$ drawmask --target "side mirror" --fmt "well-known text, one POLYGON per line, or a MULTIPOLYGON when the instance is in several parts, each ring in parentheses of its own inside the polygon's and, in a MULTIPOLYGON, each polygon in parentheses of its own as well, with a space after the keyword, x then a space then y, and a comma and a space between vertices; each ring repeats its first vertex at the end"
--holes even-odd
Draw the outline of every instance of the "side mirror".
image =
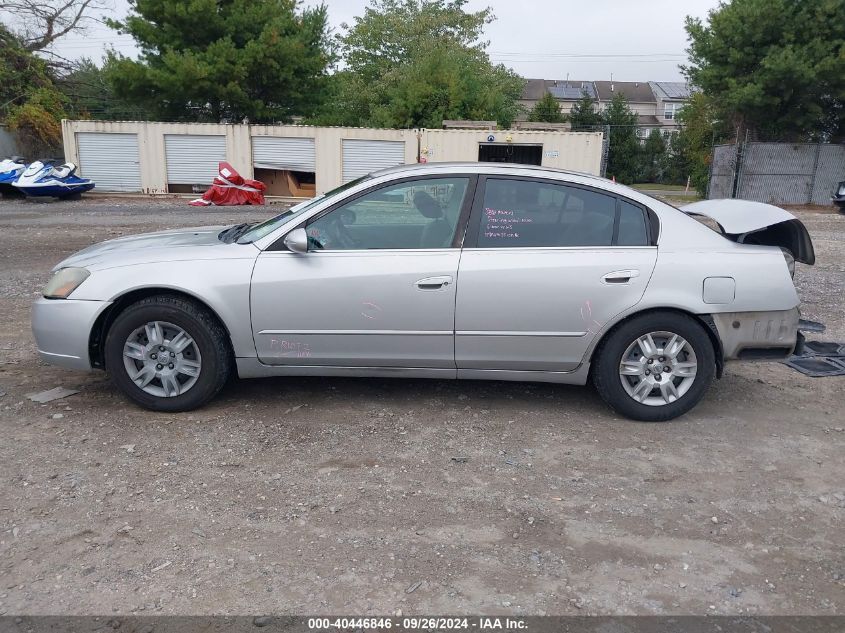
POLYGON ((285 246, 292 252, 297 253, 304 254, 308 252, 308 239, 306 231, 304 228, 297 228, 288 233, 284 239, 285 246))

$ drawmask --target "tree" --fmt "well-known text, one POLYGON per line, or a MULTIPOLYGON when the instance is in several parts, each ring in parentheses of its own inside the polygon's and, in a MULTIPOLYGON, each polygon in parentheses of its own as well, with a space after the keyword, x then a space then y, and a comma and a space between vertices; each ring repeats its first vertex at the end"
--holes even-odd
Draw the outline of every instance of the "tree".
POLYGON ((650 133, 645 142, 641 147, 639 153, 639 167, 640 171, 637 177, 637 181, 652 183, 661 182, 663 178, 665 166, 665 159, 667 148, 666 143, 660 130, 655 128, 650 133))
POLYGON ((42 51, 51 45, 58 39, 71 32, 84 29, 87 21, 93 19, 90 14, 95 10, 109 8, 104 0, 0 0, 0 16, 4 15, 11 23, 20 24, 20 28, 16 33, 23 47, 29 51, 42 51))
POLYGON ((684 181, 689 176, 692 184, 702 197, 706 194, 708 184, 713 145, 731 138, 733 134, 731 123, 719 118, 719 109, 713 98, 701 93, 694 93, 688 102, 677 116, 681 126, 679 133, 673 140, 671 151, 672 157, 671 176, 674 181, 684 181))
POLYGON ((769 140, 800 141, 820 139, 845 140, 845 0, 732 0, 709 12, 706 22, 688 16, 686 26, 690 44, 688 51, 691 64, 684 69, 690 80, 717 104, 721 115, 739 130, 739 136, 769 140))
POLYGON ((486 42, 481 41, 484 26, 493 19, 489 8, 470 14, 463 9, 468 0, 371 0, 371 4, 352 26, 344 25, 346 32, 337 39, 346 69, 334 76, 333 97, 313 122, 382 127, 440 127, 444 119, 494 119, 507 127, 519 112, 517 101, 525 81, 502 65, 492 65, 485 51, 486 42))
POLYGON ((141 104, 155 116, 166 120, 237 121, 247 118, 254 122, 288 121, 292 115, 310 115, 319 104, 323 94, 327 67, 332 58, 328 35, 326 6, 301 9, 298 0, 129 0, 132 12, 123 22, 107 21, 111 27, 133 36, 142 51, 138 62, 113 52, 108 53, 105 70, 107 79, 119 98, 141 104))
POLYGON ((61 151, 62 136, 61 129, 61 120, 64 116, 64 97, 51 86, 33 90, 24 103, 12 109, 7 119, 7 123, 16 136, 21 146, 27 154, 34 157, 43 156, 59 155, 61 151))
POLYGON ((107 0, 0 0, 0 46, 0 121, 6 123, 17 139, 24 153, 31 157, 52 157, 61 155, 61 119, 76 108, 70 107, 75 96, 58 85, 66 80, 73 64, 51 51, 50 47, 60 38, 72 32, 83 31, 94 10, 107 8, 107 0))
POLYGON ((686 184, 688 176, 692 181, 692 163, 687 153, 685 145, 686 143, 684 136, 682 127, 678 132, 671 134, 664 157, 663 182, 674 184, 686 184))
POLYGON ((529 114, 528 120, 532 121, 554 123, 562 123, 565 119, 560 110, 559 104, 557 100, 551 93, 547 91, 531 110, 529 114))
POLYGON ((45 61, 26 48, 21 40, 0 23, 0 56, 4 60, 0 67, 0 121, 5 122, 16 136, 24 152, 31 157, 51 155, 57 152, 61 145, 61 119, 64 114, 65 100, 62 94, 55 88, 48 65, 45 61))
POLYGON ((602 122, 609 127, 609 142, 608 161, 606 173, 610 177, 615 177, 618 181, 628 184, 635 182, 638 172, 638 157, 640 146, 636 134, 637 115, 629 108, 627 100, 623 94, 617 92, 602 114, 602 122))
POLYGON ((582 129, 589 129, 603 124, 602 115, 597 110, 597 102, 585 91, 577 102, 573 106, 568 116, 569 121, 573 130, 582 129))
POLYGON ((128 103, 118 98, 107 79, 105 71, 89 59, 83 58, 76 63, 73 69, 56 80, 56 86, 65 96, 68 104, 66 109, 69 117, 80 119, 129 120, 143 120, 150 117, 145 109, 134 103, 128 103))

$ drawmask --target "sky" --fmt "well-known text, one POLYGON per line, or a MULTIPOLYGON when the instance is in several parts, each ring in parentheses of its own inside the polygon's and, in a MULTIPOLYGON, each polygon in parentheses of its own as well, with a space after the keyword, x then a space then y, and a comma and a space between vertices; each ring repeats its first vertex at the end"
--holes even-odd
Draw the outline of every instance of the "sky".
MULTIPOLYGON (((684 80, 678 65, 685 63, 687 44, 683 21, 687 15, 703 18, 718 4, 718 0, 468 0, 468 11, 491 7, 497 19, 485 29, 489 43, 488 52, 494 62, 506 64, 524 77, 552 79, 641 81, 675 81, 684 80)), ((103 24, 91 22, 86 33, 67 36, 56 45, 55 52, 69 59, 88 57, 99 63, 108 45, 131 57, 136 51, 131 37, 118 35, 103 24)), ((351 24, 367 4, 368 0, 327 0, 330 23, 337 32, 343 22, 351 24)), ((128 11, 127 0, 109 0, 115 10, 104 15, 120 18, 128 11)), ((318 4, 315 0, 305 0, 304 5, 318 4)))

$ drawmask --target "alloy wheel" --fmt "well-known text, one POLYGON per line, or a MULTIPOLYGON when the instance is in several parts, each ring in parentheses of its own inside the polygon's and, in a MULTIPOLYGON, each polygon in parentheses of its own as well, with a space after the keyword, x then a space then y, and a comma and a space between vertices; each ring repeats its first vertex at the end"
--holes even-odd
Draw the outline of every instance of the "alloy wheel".
POLYGON ((124 367, 130 379, 147 394, 159 397, 173 397, 183 394, 193 387, 199 378, 202 366, 202 360, 197 344, 185 330, 174 324, 162 321, 151 321, 131 332, 124 344, 123 353, 124 367))
POLYGON ((640 336, 629 345, 623 355, 619 367, 619 377, 626 392, 635 401, 648 406, 663 406, 678 400, 686 394, 695 382, 698 364, 694 349, 688 341, 676 333, 665 331, 655 331, 640 336))

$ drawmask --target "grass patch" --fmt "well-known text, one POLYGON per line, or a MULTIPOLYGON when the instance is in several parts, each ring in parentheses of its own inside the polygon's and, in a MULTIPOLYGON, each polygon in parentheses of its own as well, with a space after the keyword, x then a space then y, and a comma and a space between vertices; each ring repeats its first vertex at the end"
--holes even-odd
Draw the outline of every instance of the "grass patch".
POLYGON ((656 183, 639 183, 631 185, 631 187, 637 189, 671 191, 684 191, 686 185, 676 185, 656 183))
POLYGON ((681 196, 663 195, 659 195, 658 198, 665 201, 670 204, 677 206, 682 206, 697 202, 702 199, 696 195, 694 196, 681 196))

